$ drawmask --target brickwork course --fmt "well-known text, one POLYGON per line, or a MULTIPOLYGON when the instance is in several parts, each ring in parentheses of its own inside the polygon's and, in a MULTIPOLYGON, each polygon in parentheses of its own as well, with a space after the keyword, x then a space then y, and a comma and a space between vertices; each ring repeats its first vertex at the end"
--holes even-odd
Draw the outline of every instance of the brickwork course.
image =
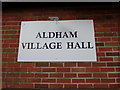
POLYGON ((3 3, 2 20, 2 52, 3 50, 2 57, 2 76, 3 74, 2 82, 3 88, 120 88, 120 33, 120 16, 119 9, 118 11, 119 5, 116 3, 99 3, 101 4, 95 3, 46 3, 12 3, 14 4, 7 3, 3 3), (49 17, 53 17, 56 16, 60 18, 60 20, 93 20, 94 22, 95 35, 95 39, 97 55, 97 62, 17 62, 18 50, 20 31, 21 21, 40 21, 49 20, 48 16, 49 17))

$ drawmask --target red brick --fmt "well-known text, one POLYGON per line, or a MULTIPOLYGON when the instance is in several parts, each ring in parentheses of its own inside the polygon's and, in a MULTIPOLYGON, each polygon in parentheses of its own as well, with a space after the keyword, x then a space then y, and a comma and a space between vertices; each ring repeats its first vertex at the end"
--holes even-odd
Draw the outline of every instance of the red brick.
POLYGON ((42 72, 55 72, 55 68, 42 68, 42 72))
POLYGON ((120 56, 120 53, 118 52, 110 52, 112 53, 108 52, 110 53, 106 53, 106 56, 120 56))
POLYGON ((2 82, 7 82, 5 83, 12 81, 13 81, 14 78, 2 78, 2 82))
POLYGON ((16 49, 10 49, 7 48, 2 50, 4 52, 11 52, 11 53, 16 51, 16 49))
POLYGON ((20 75, 20 73, 8 73, 7 72, 6 77, 19 77, 20 75))
POLYGON ((99 51, 112 51, 112 47, 101 47, 100 46, 99 51))
POLYGON ((105 56, 105 53, 103 53, 97 52, 97 56, 105 56))
POLYGON ((70 72, 70 68, 57 68, 57 72, 70 72))
POLYGON ((70 78, 77 77, 77 74, 73 73, 65 73, 64 76, 66 78, 70 78))
POLYGON ((3 83, 6 84, 5 87, 6 88, 9 86, 16 88, 14 87, 19 86, 18 83, 10 83, 6 82, 8 83, 3 83), (14 85, 13 86, 13 84, 14 84, 14 85))
POLYGON ((72 72, 85 72, 85 68, 72 68, 72 72))
POLYGON ((18 48, 19 45, 17 44, 10 44, 8 45, 12 48, 18 48))
POLYGON ((20 77, 33 77, 36 76, 32 73, 20 73, 20 77))
POLYGON ((3 35, 1 36, 5 39, 11 39, 15 38, 15 39, 20 37, 18 36, 20 35, 3 35))
POLYGON ((98 32, 111 32, 118 31, 118 29, 114 28, 95 28, 95 31, 98 32))
POLYGON ((63 84, 50 84, 50 88, 63 88, 63 84))
POLYGON ((14 72, 14 68, 2 68, 2 71, 5 72, 14 72))
POLYGON ((104 46, 104 43, 96 43, 96 46, 104 46))
POLYGON ((94 88, 108 88, 108 84, 94 84, 94 88))
POLYGON ((86 83, 100 83, 100 79, 86 79, 86 83))
POLYGON ((2 29, 5 30, 19 30, 21 28, 18 26, 2 26, 2 29))
POLYGON ((120 47, 112 47, 113 51, 119 51, 120 49, 120 47))
POLYGON ((47 62, 38 62, 37 64, 36 62, 36 67, 49 67, 49 63, 47 62))
MULTIPOLYGON (((12 31, 12 30, 9 31, 3 31, 2 34, 5 35, 9 35, 7 34, 11 35, 15 35, 16 34, 17 36, 18 32, 17 30, 12 31)), ((12 40, 14 41, 16 40, 12 40)), ((14 43, 15 43, 16 42, 14 42, 14 43)))
POLYGON ((42 79, 42 83, 56 83, 56 79, 42 79))
MULTIPOLYGON (((0 31, 0 35, 2 38, 3 31, 0 31)), ((1 21, 0 24, 1 26, 1 21)), ((1 27, 0 26, 0 28, 1 28, 1 27)))
POLYGON ((99 67, 106 66, 106 63, 99 63, 93 62, 92 65, 92 67, 99 67))
POLYGON ((15 83, 22 82, 27 82, 27 78, 10 78, 8 79, 7 77, 7 82, 11 82, 11 81, 15 83))
POLYGON ((29 68, 15 68, 14 67, 13 72, 27 72, 28 70, 27 69, 29 68))
POLYGON ((120 46, 120 43, 118 42, 107 42, 106 41, 105 46, 120 46))
POLYGON ((115 32, 108 32, 103 34, 105 35, 103 36, 111 36, 109 37, 113 36, 117 36, 117 33, 115 32))
POLYGON ((115 72, 115 68, 101 68, 101 72, 115 72))
POLYGON ((50 65, 50 67, 63 67, 63 63, 58 62, 60 63, 56 62, 51 62, 50 65))
POLYGON ((20 25, 20 23, 18 22, 2 22, 2 25, 20 25))
POLYGON ((79 65, 77 66, 82 67, 91 67, 91 63, 87 62, 81 62, 77 64, 79 65))
POLYGON ((35 63, 30 63, 26 62, 28 63, 20 63, 21 67, 34 67, 35 63))
POLYGON ((118 27, 118 24, 114 23, 115 24, 111 23, 108 23, 104 24, 95 24, 95 26, 99 28, 104 27, 104 28, 111 27, 118 27))
POLYGON ((8 62, 7 67, 20 67, 20 63, 9 63, 8 62))
POLYGON ((114 57, 114 61, 120 61, 120 57, 114 57))
POLYGON ((120 88, 120 84, 109 84, 109 88, 120 88))
POLYGON ((2 58, 2 62, 15 62, 15 58, 4 58, 6 57, 2 58))
POLYGON ((3 68, 7 67, 7 64, 9 63, 2 63, 2 67, 5 67, 3 68))
POLYGON ((7 57, 17 57, 17 53, 7 53, 7 57))
POLYGON ((120 62, 110 62, 106 64, 108 65, 106 66, 120 66, 120 62))
POLYGON ((35 84, 35 88, 48 88, 48 84, 35 84))
POLYGON ((40 78, 48 77, 48 74, 44 73, 35 73, 35 77, 40 78))
POLYGON ((5 72, 13 72, 14 71, 13 68, 2 68, 2 71, 5 72))
POLYGON ((113 61, 113 57, 100 57, 100 61, 113 61))
POLYGON ((10 44, 4 44, 3 42, 2 47, 5 48, 9 48, 10 46, 10 44))
POLYGON ((94 72, 93 77, 99 77, 97 78, 103 77, 107 77, 107 73, 95 73, 94 72))
POLYGON ((14 39, 4 39, 3 41, 2 39, 3 43, 18 43, 18 40, 14 39))
POLYGON ((112 39, 112 41, 119 41, 120 39, 120 37, 111 37, 112 39))
POLYGON ((86 68, 86 72, 100 72, 100 68, 86 68))
POLYGON ((72 62, 66 62, 65 64, 64 62, 64 67, 76 67, 76 63, 72 62))
POLYGON ((28 78, 27 81, 29 83, 42 83, 41 79, 37 78, 28 78))
POLYGON ((96 38, 97 37, 101 37, 105 35, 102 33, 95 33, 96 38))
MULTIPOLYGON (((2 77, 5 78, 6 77, 6 73, 2 73, 2 77)), ((1 75, 0 74, 0 76, 1 76, 1 75)), ((3 82, 3 79, 2 80, 3 82)))
POLYGON ((65 83, 64 88, 77 88, 77 84, 66 84, 65 83))
POLYGON ((120 77, 120 73, 110 73, 109 72, 108 77, 120 77))
POLYGON ((70 83, 72 81, 69 79, 57 79, 57 83, 70 83))
POLYGON ((50 77, 54 77, 59 78, 63 77, 63 73, 52 73, 51 72, 50 77))
POLYGON ((92 74, 90 73, 84 73, 86 74, 80 73, 82 74, 78 74, 78 77, 92 77, 92 74))
POLYGON ((103 38, 97 38, 97 41, 100 42, 107 41, 111 41, 111 38, 105 38, 101 37, 103 38))
POLYGON ((85 79, 72 79, 72 83, 85 83, 85 79))
POLYGON ((79 83, 78 88, 93 88, 92 84, 80 84, 79 83))
POLYGON ((41 68, 28 68, 28 72, 41 72, 41 68))
POLYGON ((120 70, 120 68, 116 68, 116 72, 119 72, 120 70))
POLYGON ((34 85, 32 84, 23 84, 21 83, 19 84, 20 88, 34 88, 34 85))
MULTIPOLYGON (((21 88, 34 88, 33 84, 29 84, 23 83, 25 84, 21 83, 8 83, 8 87, 9 86, 13 88, 19 88, 17 87, 21 88)), ((23 89, 23 90, 24 90, 25 89, 23 89)))
POLYGON ((120 78, 116 79, 116 82, 119 83, 120 83, 120 78))
POLYGON ((101 83, 115 83, 115 79, 101 79, 101 83))
POLYGON ((3 85, 0 87, 4 88, 8 87, 5 85, 7 84, 3 82, 1 85, 3 85))

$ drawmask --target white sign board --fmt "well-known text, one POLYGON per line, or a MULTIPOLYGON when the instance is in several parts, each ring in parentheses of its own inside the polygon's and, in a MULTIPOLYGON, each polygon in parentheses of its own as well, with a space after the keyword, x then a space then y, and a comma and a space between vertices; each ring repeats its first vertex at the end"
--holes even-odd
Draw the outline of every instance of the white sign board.
POLYGON ((23 21, 21 24, 20 39, 19 43, 18 62, 77 62, 92 61, 96 61, 96 49, 95 44, 94 31, 93 20, 65 20, 61 21, 58 21, 56 24, 56 21, 23 21))

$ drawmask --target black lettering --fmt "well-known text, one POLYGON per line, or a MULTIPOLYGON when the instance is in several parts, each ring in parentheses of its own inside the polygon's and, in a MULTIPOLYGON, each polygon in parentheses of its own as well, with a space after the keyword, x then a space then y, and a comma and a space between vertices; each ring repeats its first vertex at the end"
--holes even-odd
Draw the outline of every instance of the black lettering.
POLYGON ((57 49, 62 49, 62 42, 57 42, 57 49))
POLYGON ((66 32, 65 31, 62 38, 64 38, 64 37, 68 38, 68 36, 66 32))
POLYGON ((31 49, 36 49, 36 47, 34 47, 34 43, 31 43, 31 49))
POLYGON ((39 31, 36 37, 36 38, 40 37, 38 38, 42 38, 40 33, 39 31))
POLYGON ((43 38, 49 38, 46 36, 46 32, 43 32, 43 38))
POLYGON ((39 45, 41 44, 39 43, 37 43, 37 49, 41 49, 39 45))
POLYGON ((55 49, 56 47, 55 43, 56 44, 55 42, 51 42, 49 45, 50 50, 51 49, 55 49))
POLYGON ((49 38, 54 38, 55 37, 55 33, 53 32, 49 32, 49 38))
POLYGON ((88 48, 92 49, 94 47, 91 46, 91 42, 88 42, 88 48))
POLYGON ((28 43, 28 48, 26 49, 30 49, 30 43, 28 43))
POLYGON ((73 42, 67 42, 67 49, 73 49, 73 42))
POLYGON ((74 34, 72 32, 68 32, 70 33, 70 38, 73 37, 77 38, 77 31, 75 31, 74 34))
POLYGON ((79 48, 81 48, 78 42, 77 42, 74 48, 74 49, 79 48))
POLYGON ((42 49, 45 49, 43 48, 49 49, 47 45, 47 43, 44 44, 42 49))
POLYGON ((24 50, 25 48, 27 43, 22 43, 22 46, 24 50))
POLYGON ((85 47, 85 43, 84 42, 80 42, 82 43, 82 48, 86 49, 88 47, 85 47))
POLYGON ((56 38, 61 38, 62 32, 56 32, 56 38))

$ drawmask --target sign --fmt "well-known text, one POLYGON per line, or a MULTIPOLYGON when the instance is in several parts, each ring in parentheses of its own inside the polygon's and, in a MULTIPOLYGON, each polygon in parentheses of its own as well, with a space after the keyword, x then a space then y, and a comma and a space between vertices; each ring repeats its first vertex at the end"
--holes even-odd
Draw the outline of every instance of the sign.
POLYGON ((93 20, 65 20, 61 21, 58 21, 56 24, 56 21, 23 21, 21 24, 20 39, 19 43, 18 62, 79 62, 92 61, 96 61, 96 49, 95 44, 94 31, 93 20))

